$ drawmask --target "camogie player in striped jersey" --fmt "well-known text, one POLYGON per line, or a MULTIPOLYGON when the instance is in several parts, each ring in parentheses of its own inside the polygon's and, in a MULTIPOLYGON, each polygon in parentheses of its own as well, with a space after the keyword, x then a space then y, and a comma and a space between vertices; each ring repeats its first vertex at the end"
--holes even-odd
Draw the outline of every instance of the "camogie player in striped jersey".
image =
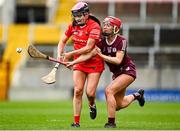
POLYGON ((68 63, 68 66, 70 66, 90 58, 94 55, 98 54, 106 63, 113 74, 112 77, 112 81, 105 89, 105 93, 107 105, 108 117, 108 122, 103 126, 106 128, 114 128, 116 127, 115 118, 115 112, 121 109, 125 108, 131 104, 134 100, 138 100, 140 106, 144 106, 145 101, 144 96, 144 90, 142 89, 138 90, 136 93, 129 95, 125 96, 126 90, 129 85, 136 79, 136 69, 135 65, 131 59, 128 55, 127 50, 127 43, 126 39, 118 34, 121 26, 121 20, 118 18, 110 16, 109 16, 104 19, 103 24, 102 30, 103 36, 100 42, 99 43, 97 48, 90 53, 86 55, 80 57, 74 61, 68 63))

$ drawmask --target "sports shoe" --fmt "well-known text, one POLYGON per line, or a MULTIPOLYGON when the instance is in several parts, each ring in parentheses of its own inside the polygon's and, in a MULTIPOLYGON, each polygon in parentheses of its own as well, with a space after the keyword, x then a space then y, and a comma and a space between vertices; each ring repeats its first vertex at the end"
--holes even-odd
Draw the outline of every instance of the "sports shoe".
POLYGON ((143 89, 139 89, 138 92, 140 95, 141 96, 137 97, 137 99, 139 103, 139 104, 141 107, 144 106, 145 102, 144 94, 144 90, 143 89))
POLYGON ((76 128, 80 127, 80 124, 78 123, 73 123, 72 122, 71 127, 75 127, 76 128))
POLYGON ((116 128, 116 124, 114 123, 106 123, 104 126, 104 128, 116 128))
POLYGON ((89 105, 90 113, 90 115, 91 119, 95 119, 97 114, 96 104, 95 104, 92 106, 89 105))

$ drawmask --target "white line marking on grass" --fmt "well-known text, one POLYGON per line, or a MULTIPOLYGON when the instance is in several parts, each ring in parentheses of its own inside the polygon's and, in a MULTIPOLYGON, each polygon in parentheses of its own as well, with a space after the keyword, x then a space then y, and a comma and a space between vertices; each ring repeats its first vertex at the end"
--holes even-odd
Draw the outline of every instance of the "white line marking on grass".
POLYGON ((67 120, 61 120, 63 119, 59 120, 61 119, 53 119, 51 120, 46 120, 49 122, 65 122, 67 120))

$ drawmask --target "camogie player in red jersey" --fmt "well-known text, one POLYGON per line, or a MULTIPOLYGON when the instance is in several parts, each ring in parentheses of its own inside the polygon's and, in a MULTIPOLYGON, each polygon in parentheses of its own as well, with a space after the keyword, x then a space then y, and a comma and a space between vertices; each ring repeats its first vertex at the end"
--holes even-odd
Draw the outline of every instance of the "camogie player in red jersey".
POLYGON ((94 55, 98 54, 100 57, 104 59, 110 70, 113 74, 112 78, 112 82, 106 87, 105 92, 106 100, 107 104, 108 118, 108 122, 103 126, 106 128, 114 128, 116 127, 115 118, 115 112, 121 109, 125 108, 131 104, 134 100, 138 100, 140 106, 144 106, 145 102, 144 95, 144 90, 142 89, 138 90, 136 93, 125 96, 125 93, 127 88, 136 78, 136 70, 135 65, 132 61, 127 52, 127 42, 125 38, 119 35, 118 35, 121 25, 121 20, 118 18, 110 16, 109 16, 104 19, 103 23, 102 32, 103 36, 96 49, 85 55, 83 55, 74 61, 70 62, 68 62, 67 66, 70 66, 90 58, 94 55))
MULTIPOLYGON (((75 5, 74 5, 71 11, 72 13, 73 20, 72 24, 69 25, 61 41, 59 42, 58 47, 58 58, 61 59, 63 54, 66 61, 67 60, 73 56, 75 60, 76 59, 82 54, 86 54, 90 52, 94 49, 96 45, 99 41, 101 32, 100 23, 98 19, 90 14, 89 11, 88 4, 84 2, 79 2, 75 5), (64 53, 64 48, 67 41, 71 36, 73 41, 74 46, 74 50, 73 51, 64 53)), ((74 92, 73 103, 74 119, 74 123, 70 126, 75 127, 80 127, 80 117, 82 105, 82 99, 85 83, 87 80, 86 89, 86 94, 89 102, 90 114, 91 119, 95 119, 97 113, 95 101, 96 90, 100 76, 104 69, 104 63, 101 57, 97 55, 94 55, 93 57, 85 61, 80 63, 73 66, 73 70, 74 92)))

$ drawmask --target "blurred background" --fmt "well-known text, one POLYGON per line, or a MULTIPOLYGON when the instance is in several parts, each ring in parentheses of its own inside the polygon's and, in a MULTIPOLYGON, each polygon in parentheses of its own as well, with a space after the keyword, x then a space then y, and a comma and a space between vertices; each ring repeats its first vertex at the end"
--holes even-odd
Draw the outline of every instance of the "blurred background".
MULTIPOLYGON (((35 60, 29 57, 26 51, 28 44, 33 44, 41 51, 51 56, 56 57, 57 53, 57 45, 68 24, 71 22, 71 15, 70 10, 77 0, 0 0, 0 101, 27 100, 67 100, 72 98, 73 83, 72 78, 72 71, 69 70, 62 66, 58 69, 56 83, 51 85, 44 84, 41 80, 41 78, 49 73, 55 64, 44 60, 35 60), (18 54, 15 48, 21 48, 23 49, 22 53, 18 54)), ((146 91, 145 96, 148 101, 180 101, 180 0, 96 0, 83 0, 89 4, 90 12, 98 17, 102 21, 106 16, 110 15, 118 17, 122 20, 123 25, 120 33, 128 39, 128 51, 137 66, 137 79, 128 89, 129 93, 140 88, 144 88, 146 91)), ((103 73, 97 89, 97 99, 104 100, 104 89, 111 80, 111 74, 107 68, 103 73)), ((67 45, 66 50, 72 50, 72 43, 70 40, 67 45)))

